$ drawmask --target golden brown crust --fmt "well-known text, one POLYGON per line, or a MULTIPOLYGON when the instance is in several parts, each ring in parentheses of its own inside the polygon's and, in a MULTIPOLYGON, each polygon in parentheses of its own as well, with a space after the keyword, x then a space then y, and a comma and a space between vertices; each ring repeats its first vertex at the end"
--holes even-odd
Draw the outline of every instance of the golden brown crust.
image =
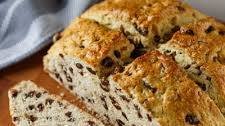
POLYGON ((136 42, 142 41, 143 45, 150 47, 152 46, 152 42, 157 41, 157 43, 161 43, 157 40, 161 38, 160 42, 164 40, 163 36, 172 30, 175 27, 206 17, 200 13, 189 6, 177 0, 105 0, 99 4, 95 5, 82 15, 83 18, 93 19, 109 27, 118 29, 122 26, 125 31, 126 35, 132 39, 136 42), (159 38, 155 38, 156 35, 159 38))
POLYGON ((224 63, 225 54, 224 50, 225 46, 225 27, 222 23, 217 22, 212 18, 207 18, 191 24, 181 27, 180 31, 174 34, 173 38, 168 43, 172 45, 175 45, 175 47, 181 48, 192 58, 199 64, 201 64, 209 61, 222 62, 224 63))
POLYGON ((214 103, 194 82, 190 80, 187 76, 176 64, 172 59, 155 51, 146 54, 138 58, 131 64, 127 67, 123 73, 116 74, 113 78, 115 82, 119 84, 122 88, 146 107, 152 113, 155 118, 157 118, 161 125, 190 125, 186 118, 189 114, 197 117, 195 118, 199 121, 198 125, 220 125, 224 124, 224 118, 217 107, 214 103))
POLYGON ((111 58, 114 65, 117 63, 119 64, 123 64, 125 62, 129 61, 130 54, 134 48, 122 33, 117 31, 111 30, 105 27, 100 25, 96 22, 91 20, 78 18, 74 21, 71 24, 62 34, 62 38, 54 44, 51 48, 48 53, 49 57, 54 56, 61 54, 66 55, 72 57, 78 58, 84 62, 88 63, 91 66, 97 70, 101 68, 102 66, 102 60, 107 57, 111 58), (116 50, 118 54, 114 54, 116 50))

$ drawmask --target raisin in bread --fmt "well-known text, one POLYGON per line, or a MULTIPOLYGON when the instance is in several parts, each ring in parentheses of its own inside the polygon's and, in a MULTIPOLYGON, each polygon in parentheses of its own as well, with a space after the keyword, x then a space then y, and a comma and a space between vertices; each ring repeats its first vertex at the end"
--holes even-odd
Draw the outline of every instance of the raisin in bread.
POLYGON ((23 81, 18 84, 9 90, 8 95, 9 99, 10 113, 12 117, 13 123, 17 126, 66 126, 103 126, 103 124, 87 113, 81 110, 75 106, 57 96, 49 94, 45 89, 36 86, 33 82, 29 81, 23 81))
POLYGON ((159 50, 165 54, 173 56, 177 63, 184 68, 184 69, 195 82, 201 87, 203 91, 207 92, 217 105, 225 116, 225 26, 211 18, 207 18, 188 25, 182 27, 180 31, 175 34, 171 40, 167 43, 160 46, 159 50))
MULTIPOLYGON (((126 104, 133 104, 137 111, 135 115, 132 115, 134 120, 146 118, 146 111, 151 114, 151 119, 157 121, 160 125, 165 126, 182 126, 187 125, 210 126, 221 126, 225 124, 225 119, 214 102, 210 99, 208 95, 204 92, 191 80, 188 77, 178 66, 171 58, 158 52, 159 51, 153 51, 142 56, 138 58, 125 68, 125 70, 121 73, 116 74, 110 77, 110 89, 112 90, 112 94, 116 94, 115 101, 117 101, 117 105, 122 105, 121 111, 128 113, 130 108, 126 104), (125 96, 128 100, 124 100, 121 96, 125 96)), ((111 103, 109 102, 107 105, 111 103)))
POLYGON ((82 15, 82 18, 86 18, 95 20, 101 24, 113 29, 119 29, 124 32, 124 33, 133 43, 137 44, 142 43, 144 47, 150 48, 154 45, 165 42, 170 38, 175 31, 179 30, 179 26, 188 23, 207 17, 188 5, 178 0, 106 0, 95 5, 82 15))

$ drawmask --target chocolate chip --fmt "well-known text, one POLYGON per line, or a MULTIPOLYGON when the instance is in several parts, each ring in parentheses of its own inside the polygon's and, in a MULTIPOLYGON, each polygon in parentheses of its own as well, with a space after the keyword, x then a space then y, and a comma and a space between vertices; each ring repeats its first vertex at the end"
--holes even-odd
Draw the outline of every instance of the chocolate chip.
POLYGON ((95 124, 95 122, 89 120, 88 122, 87 120, 88 126, 94 126, 95 124))
POLYGON ((225 31, 221 31, 223 30, 219 31, 219 35, 225 35, 225 31))
POLYGON ((12 90, 12 97, 15 98, 17 97, 18 93, 18 91, 16 90, 12 90))
POLYGON ((39 103, 37 107, 40 113, 42 110, 43 112, 44 106, 42 103, 39 103))
POLYGON ((45 103, 47 106, 47 104, 51 105, 54 101, 55 100, 49 98, 45 100, 47 101, 45 103))
POLYGON ((116 51, 115 49, 114 54, 116 58, 121 58, 121 55, 119 51, 117 49, 116 51))
POLYGON ((151 90, 152 93, 156 93, 157 89, 158 88, 153 87, 149 84, 144 81, 143 82, 144 87, 145 87, 150 90, 151 90))
POLYGON ((155 43, 160 43, 161 37, 159 35, 155 35, 154 38, 153 38, 155 43))
POLYGON ((13 120, 14 122, 19 121, 19 117, 13 117, 13 120))
POLYGON ((109 57, 105 57, 101 62, 100 64, 105 67, 112 67, 114 63, 112 59, 109 57))
POLYGON ((190 123, 188 124, 195 125, 200 124, 200 122, 197 117, 196 115, 191 114, 187 114, 185 118, 185 122, 190 123))
POLYGON ((107 79, 102 79, 101 84, 100 82, 100 86, 104 91, 109 92, 110 91, 109 82, 107 79))
POLYGON ((86 48, 82 45, 80 45, 79 48, 83 48, 81 49, 86 48))
POLYGON ((185 10, 185 8, 180 6, 177 6, 177 9, 182 12, 186 11, 185 10))
POLYGON ((119 119, 116 119, 116 121, 118 125, 118 126, 122 126, 126 124, 125 123, 119 119))
POLYGON ((73 81, 71 77, 67 75, 66 78, 68 82, 72 82, 73 81))
POLYGON ((146 50, 140 49, 134 49, 131 53, 130 57, 134 59, 146 53, 146 50))
POLYGON ((64 58, 64 55, 60 53, 59 56, 62 58, 64 58))
POLYGON ((69 71, 73 74, 73 68, 71 67, 69 67, 69 71))
POLYGON ((152 120, 151 116, 148 114, 146 114, 149 121, 151 122, 152 120))
POLYGON ((196 82, 197 85, 204 91, 208 90, 207 89, 206 84, 204 84, 200 82, 196 82))
POLYGON ((83 67, 80 63, 76 63, 76 67, 79 69, 82 69, 83 67))
POLYGON ((72 116, 72 112, 68 112, 64 114, 68 117, 71 117, 72 116))
POLYGON ((91 73, 95 75, 96 75, 96 72, 90 68, 88 67, 85 68, 91 73))
POLYGON ((28 106, 29 110, 33 110, 34 109, 34 105, 30 105, 28 106))
POLYGON ((184 69, 188 69, 192 66, 190 65, 189 64, 185 66, 184 69))
POLYGON ((106 96, 102 95, 101 97, 100 95, 101 100, 104 102, 103 106, 107 111, 108 109, 108 108, 106 100, 105 101, 106 96))
POLYGON ((122 95, 119 96, 125 101, 130 102, 130 101, 126 96, 122 95))
POLYGON ((189 29, 185 31, 185 34, 193 36, 195 35, 194 31, 190 29, 189 29))
POLYGON ((143 118, 140 112, 140 108, 136 105, 134 105, 135 108, 138 114, 139 119, 140 118, 143 118))
POLYGON ((33 122, 37 120, 37 117, 36 117, 32 115, 26 117, 28 118, 28 119, 33 122))
POLYGON ((117 110, 121 110, 121 108, 119 104, 115 99, 114 97, 110 96, 109 97, 113 105, 117 110))
POLYGON ((73 86, 71 85, 70 85, 67 87, 71 90, 73 90, 73 86))
POLYGON ((60 74, 56 73, 55 72, 55 77, 58 79, 60 76, 60 74))
POLYGON ((125 113, 123 112, 122 111, 122 115, 127 121, 128 119, 125 113))
POLYGON ((32 91, 28 92, 28 94, 25 94, 26 99, 28 97, 32 98, 36 92, 35 91, 32 91))
POLYGON ((84 75, 82 71, 79 72, 79 73, 82 77, 84 75))
POLYGON ((40 92, 36 94, 36 98, 40 98, 42 94, 40 92))
POLYGON ((67 120, 70 122, 74 122, 75 120, 75 118, 71 118, 67 120))
POLYGON ((216 29, 212 26, 209 26, 205 31, 206 35, 207 34, 215 30, 216 29))

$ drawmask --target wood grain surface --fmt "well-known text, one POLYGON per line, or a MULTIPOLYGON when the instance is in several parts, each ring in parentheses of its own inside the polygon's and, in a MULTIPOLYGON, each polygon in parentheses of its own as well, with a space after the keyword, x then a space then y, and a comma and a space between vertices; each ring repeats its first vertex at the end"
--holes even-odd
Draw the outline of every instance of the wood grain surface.
POLYGON ((48 76, 48 74, 43 71, 42 60, 43 56, 47 53, 48 48, 44 48, 46 49, 42 50, 38 53, 33 56, 26 59, 21 62, 9 67, 9 68, 0 71, 0 126, 13 126, 9 112, 8 99, 7 93, 9 88, 16 84, 17 83, 23 80, 31 80, 35 82, 39 85, 50 91, 50 92, 55 94, 60 95, 64 94, 63 98, 69 101, 74 104, 78 104, 81 107, 83 107, 81 103, 73 96, 66 90, 62 87, 55 81, 48 76))

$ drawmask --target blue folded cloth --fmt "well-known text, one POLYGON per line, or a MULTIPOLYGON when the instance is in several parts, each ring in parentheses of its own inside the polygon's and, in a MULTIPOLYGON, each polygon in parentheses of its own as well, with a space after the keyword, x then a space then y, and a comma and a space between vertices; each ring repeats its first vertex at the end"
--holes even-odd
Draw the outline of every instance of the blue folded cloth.
POLYGON ((0 0, 0 70, 21 60, 33 54, 38 51, 51 42, 51 38, 53 34, 61 30, 68 25, 71 20, 78 16, 86 9, 92 4, 97 2, 100 0, 0 0))

